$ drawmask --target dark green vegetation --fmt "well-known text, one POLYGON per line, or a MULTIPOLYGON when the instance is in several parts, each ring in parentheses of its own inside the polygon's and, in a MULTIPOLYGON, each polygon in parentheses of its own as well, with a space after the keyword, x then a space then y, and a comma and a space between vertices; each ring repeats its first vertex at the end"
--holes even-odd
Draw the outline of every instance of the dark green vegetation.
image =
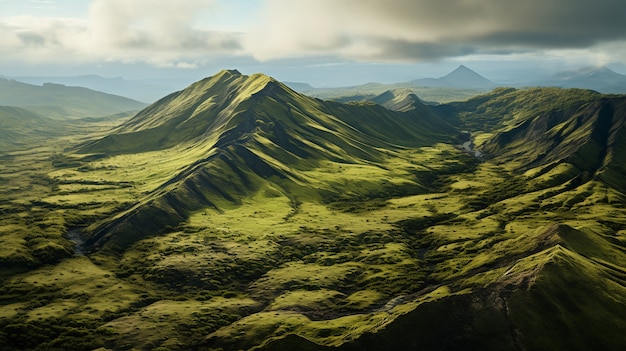
POLYGON ((579 90, 543 89, 499 89, 463 102, 428 107, 410 93, 388 92, 374 102, 344 104, 308 98, 263 75, 244 76, 235 71, 225 71, 166 97, 110 130, 111 122, 95 121, 67 131, 44 145, 0 154, 2 165, 0 172, 0 263, 0 343, 5 349, 66 350, 116 349, 175 350, 436 350, 465 349, 496 350, 591 349, 622 350, 626 344, 626 200, 624 187, 626 98, 579 90), (480 158, 467 151, 482 150, 480 158))
POLYGON ((20 107, 45 117, 59 120, 89 117, 102 117, 130 111, 136 111, 144 108, 146 104, 130 99, 115 95, 100 92, 80 87, 71 87, 63 85, 47 83, 41 86, 33 85, 11 80, 0 78, 0 106, 13 106, 20 107))

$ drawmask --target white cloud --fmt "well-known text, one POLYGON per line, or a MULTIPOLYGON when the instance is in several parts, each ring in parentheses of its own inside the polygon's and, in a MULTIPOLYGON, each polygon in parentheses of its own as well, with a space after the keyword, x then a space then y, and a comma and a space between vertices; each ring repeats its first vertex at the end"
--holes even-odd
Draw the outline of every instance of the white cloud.
POLYGON ((78 53, 83 38, 86 33, 85 22, 77 19, 49 18, 44 18, 25 16, 11 18, 0 25, 0 48, 3 52, 5 58, 12 58, 36 63, 59 59, 67 59, 78 53))
POLYGON ((240 34, 202 29, 199 23, 202 19, 201 15, 211 10, 215 10, 215 0, 162 0, 157 2, 148 0, 95 0, 91 5, 87 19, 63 18, 48 18, 24 16, 0 19, 0 47, 5 55, 4 59, 27 60, 34 62, 62 62, 105 61, 144 62, 161 66, 176 66, 188 68, 193 66, 195 60, 200 61, 212 56, 233 55, 241 51, 238 41, 240 34))

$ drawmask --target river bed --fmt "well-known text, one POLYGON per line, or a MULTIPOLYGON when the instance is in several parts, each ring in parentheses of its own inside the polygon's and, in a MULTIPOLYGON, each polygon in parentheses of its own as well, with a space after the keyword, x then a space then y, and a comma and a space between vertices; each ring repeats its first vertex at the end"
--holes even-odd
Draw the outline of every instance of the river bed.
POLYGON ((85 240, 83 239, 82 232, 82 228, 75 228, 68 230, 68 231, 65 236, 66 238, 74 243, 75 249, 75 255, 80 256, 82 256, 86 253, 84 252, 85 246, 85 240))

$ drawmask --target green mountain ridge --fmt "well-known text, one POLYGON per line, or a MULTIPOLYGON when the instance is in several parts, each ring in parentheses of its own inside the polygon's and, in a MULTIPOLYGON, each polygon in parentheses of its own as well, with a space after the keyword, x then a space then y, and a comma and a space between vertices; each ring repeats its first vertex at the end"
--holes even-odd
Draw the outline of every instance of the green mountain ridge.
POLYGON ((546 172, 562 163, 572 164, 580 172, 586 172, 588 177, 598 177, 620 191, 624 192, 620 174, 624 174, 621 163, 623 151, 625 109, 626 99, 622 96, 605 96, 592 91, 574 89, 570 90, 550 88, 535 88, 518 91, 511 89, 499 89, 482 97, 473 98, 464 103, 455 103, 440 107, 448 116, 452 115, 449 110, 459 106, 463 111, 452 124, 463 125, 479 132, 490 129, 500 130, 484 142, 480 148, 484 155, 499 163, 517 164, 522 171, 542 166, 546 172), (550 100, 558 102, 555 104, 547 104, 550 100))
POLYGON ((624 139, 624 122, 626 114, 626 100, 622 97, 594 101, 582 107, 566 120, 560 120, 557 113, 553 113, 551 118, 542 118, 548 120, 547 124, 539 118, 527 121, 506 132, 502 132, 483 147, 485 151, 500 155, 501 159, 510 159, 514 158, 519 162, 527 164, 529 168, 563 160, 572 164, 582 172, 588 172, 592 178, 596 176, 622 192, 626 190, 623 186, 619 175, 624 173, 619 161, 626 157, 621 143, 624 139), (522 145, 534 145, 532 150, 523 148, 522 145))
MULTIPOLYGON (((256 189, 269 178, 277 177, 277 187, 293 201, 297 201, 297 195, 289 195, 291 186, 310 188, 305 177, 298 172, 313 169, 321 160, 355 164, 381 164, 387 153, 450 139, 456 131, 434 114, 395 113, 379 106, 346 105, 315 100, 296 93, 280 83, 264 75, 245 76, 235 71, 224 71, 215 76, 192 85, 188 89, 169 96, 147 108, 125 123, 113 134, 80 149, 81 153, 119 153, 142 152, 187 143, 194 145, 209 145, 206 155, 181 171, 152 193, 154 205, 139 205, 124 216, 97 230, 87 244, 100 246, 100 237, 110 237, 118 225, 125 227, 131 222, 131 227, 119 230, 124 233, 116 236, 127 239, 132 236, 129 232, 155 231, 168 225, 175 225, 185 219, 186 213, 204 206, 219 208, 217 204, 225 200, 232 203, 240 203, 239 198, 256 189), (160 218, 160 222, 141 225, 141 231, 136 230, 138 218, 153 218, 160 218), (232 172, 226 180, 223 173, 224 168, 232 172)), ((326 188, 313 191, 308 188, 306 196, 320 197, 319 193, 331 194, 337 191, 326 188)))
POLYGON ((390 110, 404 112, 419 108, 424 105, 420 98, 408 89, 398 89, 394 90, 388 90, 377 96, 370 99, 369 101, 380 105, 390 110))
POLYGON ((88 135, 77 131, 43 148, 7 153, 2 159, 0 196, 2 284, 0 288, 0 349, 45 349, 324 350, 450 350, 623 349, 626 308, 626 196, 623 186, 625 97, 577 89, 536 88, 524 89, 501 88, 465 101, 428 106, 410 91, 396 90, 346 105, 307 97, 262 74, 247 75, 225 70, 157 101, 109 132, 96 124, 88 135))

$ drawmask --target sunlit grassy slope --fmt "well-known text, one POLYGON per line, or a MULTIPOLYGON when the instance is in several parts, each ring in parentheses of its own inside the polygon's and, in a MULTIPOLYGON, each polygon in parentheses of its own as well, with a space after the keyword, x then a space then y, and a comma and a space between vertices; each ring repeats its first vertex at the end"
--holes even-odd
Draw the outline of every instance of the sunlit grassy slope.
POLYGON ((280 83, 264 75, 245 76, 235 71, 224 71, 217 75, 197 83, 156 103, 122 125, 116 133, 80 148, 81 153, 112 153, 128 154, 140 151, 158 152, 170 145, 187 148, 182 153, 194 158, 183 158, 181 164, 161 168, 175 173, 148 194, 145 200, 110 221, 92 229, 88 245, 112 245, 125 246, 144 235, 153 234, 169 226, 175 226, 187 218, 190 212, 207 207, 219 210, 241 204, 245 197, 269 186, 293 204, 294 210, 303 200, 332 201, 340 198, 366 196, 369 192, 394 191, 424 191, 422 181, 405 167, 410 149, 452 139, 456 130, 432 113, 394 112, 379 106, 346 105, 319 101, 296 93, 280 83), (408 174, 407 180, 389 182, 382 186, 380 177, 358 175, 350 191, 335 183, 335 179, 319 182, 308 173, 330 162, 357 168, 370 168, 382 175, 408 174), (388 159, 402 159, 401 168, 386 164, 388 159))
POLYGON ((0 106, 0 148, 4 151, 21 147, 29 147, 33 144, 55 135, 63 128, 63 124, 48 119, 37 114, 21 108, 9 106, 0 106))
POLYGON ((110 349, 175 350, 321 350, 455 349, 498 350, 591 349, 622 350, 626 344, 626 200, 623 187, 623 97, 609 97, 578 90, 497 90, 475 100, 432 108, 419 104, 405 112, 393 112, 378 105, 329 103, 299 95, 265 75, 244 76, 235 71, 224 71, 165 98, 108 132, 110 122, 100 121, 71 130, 41 146, 2 154, 0 197, 0 275, 0 344, 3 349, 74 350, 110 349), (467 130, 488 155, 480 160, 458 145, 468 137, 467 130), (578 159, 601 152, 600 167, 578 159))

